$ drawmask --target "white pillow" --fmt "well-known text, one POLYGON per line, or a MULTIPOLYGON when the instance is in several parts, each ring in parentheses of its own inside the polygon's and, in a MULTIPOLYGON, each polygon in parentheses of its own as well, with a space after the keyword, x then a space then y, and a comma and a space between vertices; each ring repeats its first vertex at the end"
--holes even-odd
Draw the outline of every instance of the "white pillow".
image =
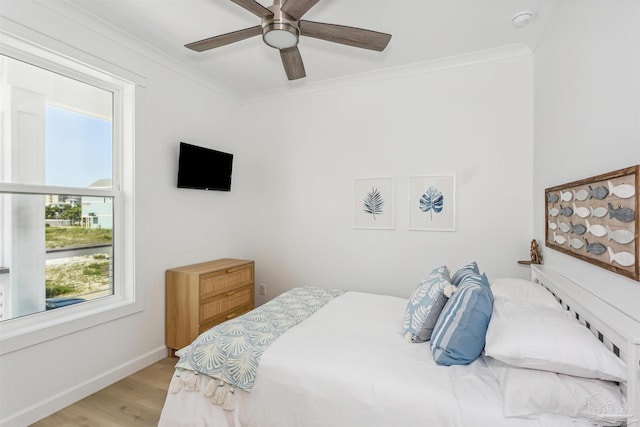
POLYGON ((495 297, 500 297, 510 301, 523 302, 529 302, 533 304, 540 305, 547 307, 562 309, 561 305, 549 291, 540 284, 527 280, 515 278, 499 278, 491 281, 491 288, 495 297))
POLYGON ((518 367, 543 370, 587 378, 596 378, 613 381, 625 381, 626 375, 625 364, 592 335, 590 331, 564 311, 522 302, 514 302, 497 299, 494 304, 493 312, 486 335, 485 354, 508 364, 518 367))
POLYGON ((619 386, 614 382, 576 377, 545 371, 512 367, 490 357, 485 357, 485 361, 491 370, 496 374, 503 397, 503 411, 505 417, 538 418, 542 415, 550 415, 556 417, 571 417, 572 422, 577 418, 592 423, 596 422, 600 425, 619 425, 626 420, 628 412, 619 386))

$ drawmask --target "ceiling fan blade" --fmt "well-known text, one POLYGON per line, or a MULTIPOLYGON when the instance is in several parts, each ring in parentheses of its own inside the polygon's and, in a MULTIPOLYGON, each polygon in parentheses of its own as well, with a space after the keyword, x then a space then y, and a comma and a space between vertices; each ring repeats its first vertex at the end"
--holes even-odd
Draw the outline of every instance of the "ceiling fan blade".
POLYGON ((286 13, 298 20, 310 9, 320 1, 318 0, 287 0, 285 4, 281 7, 281 11, 286 13))
POLYGON ((256 26, 220 35, 187 44, 184 47, 200 52, 226 45, 262 34, 262 26, 256 26))
POLYGON ((299 23, 301 35, 307 36, 345 45, 377 51, 383 51, 388 44, 392 36, 389 34, 358 28, 333 24, 321 23, 312 21, 302 20, 299 23))
POLYGON ((295 46, 290 48, 284 49, 280 49, 280 53, 283 65, 288 78, 288 80, 294 80, 306 77, 304 66, 298 47, 295 46))
POLYGON ((259 17, 263 17, 272 14, 270 10, 263 6, 255 0, 230 0, 233 2, 253 13, 259 17))

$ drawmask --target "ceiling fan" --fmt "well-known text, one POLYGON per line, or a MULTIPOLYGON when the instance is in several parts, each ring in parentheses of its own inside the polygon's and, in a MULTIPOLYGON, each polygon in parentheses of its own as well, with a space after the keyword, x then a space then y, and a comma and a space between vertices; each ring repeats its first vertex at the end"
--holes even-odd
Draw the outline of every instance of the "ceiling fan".
POLYGON ((263 19, 260 25, 186 44, 185 47, 200 52, 223 46, 255 36, 262 35, 263 41, 269 46, 279 50, 284 69, 289 80, 296 80, 306 76, 303 61, 297 46, 300 36, 306 36, 355 47, 378 51, 384 50, 391 39, 392 35, 354 27, 303 20, 300 18, 320 0, 275 0, 272 6, 267 8, 254 0, 230 0, 263 19))

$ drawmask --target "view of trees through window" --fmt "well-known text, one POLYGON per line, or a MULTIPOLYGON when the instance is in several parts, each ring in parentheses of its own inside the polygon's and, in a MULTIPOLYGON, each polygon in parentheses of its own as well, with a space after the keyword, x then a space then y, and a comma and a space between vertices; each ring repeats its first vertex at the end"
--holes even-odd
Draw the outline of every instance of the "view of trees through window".
MULTIPOLYGON (((47 260, 46 265, 46 298, 77 298, 90 299, 101 296, 110 295, 112 291, 112 266, 111 261, 113 236, 111 228, 91 228, 93 216, 82 217, 82 207, 78 205, 74 206, 69 205, 63 206, 48 205, 45 209, 46 213, 45 227, 47 260)), ((49 308, 59 305, 61 301, 48 301, 49 308)), ((75 302, 69 299, 65 302, 75 302)))

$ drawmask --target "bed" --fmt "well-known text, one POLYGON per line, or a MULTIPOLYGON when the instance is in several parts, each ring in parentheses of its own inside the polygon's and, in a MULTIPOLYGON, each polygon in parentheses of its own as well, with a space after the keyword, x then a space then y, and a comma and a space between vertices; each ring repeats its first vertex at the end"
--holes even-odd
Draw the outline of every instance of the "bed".
MULTIPOLYGON (((468 363, 443 365, 435 361, 438 348, 434 344, 443 335, 441 325, 455 297, 447 295, 436 322, 429 325, 434 335, 425 341, 405 333, 408 299, 357 292, 338 292, 307 317, 288 329, 271 342, 260 356, 251 391, 235 388, 233 405, 225 409, 221 401, 214 405, 208 382, 216 387, 217 381, 199 373, 187 388, 184 376, 193 372, 186 360, 191 347, 184 349, 172 384, 182 385, 169 391, 161 417, 159 426, 270 427, 359 427, 474 426, 481 425, 502 426, 639 425, 640 392, 639 388, 640 324, 548 268, 535 265, 532 275, 537 287, 552 298, 557 307, 531 306, 508 298, 512 282, 490 283, 494 296, 485 344, 483 335, 481 354, 468 363), (583 371, 569 371, 572 375, 551 372, 536 359, 526 359, 532 366, 513 366, 509 349, 500 348, 500 338, 516 332, 509 330, 514 312, 518 316, 546 314, 542 317, 570 318, 585 331, 590 330, 601 342, 594 340, 601 348, 580 353, 602 357, 596 368, 590 365, 583 371), (593 375, 604 378, 588 378, 601 364, 607 368, 593 375), (497 326, 501 317, 505 317, 504 330, 497 326)), ((526 338, 536 346, 538 338, 526 338)), ((474 341, 465 336, 464 342, 474 341)))

